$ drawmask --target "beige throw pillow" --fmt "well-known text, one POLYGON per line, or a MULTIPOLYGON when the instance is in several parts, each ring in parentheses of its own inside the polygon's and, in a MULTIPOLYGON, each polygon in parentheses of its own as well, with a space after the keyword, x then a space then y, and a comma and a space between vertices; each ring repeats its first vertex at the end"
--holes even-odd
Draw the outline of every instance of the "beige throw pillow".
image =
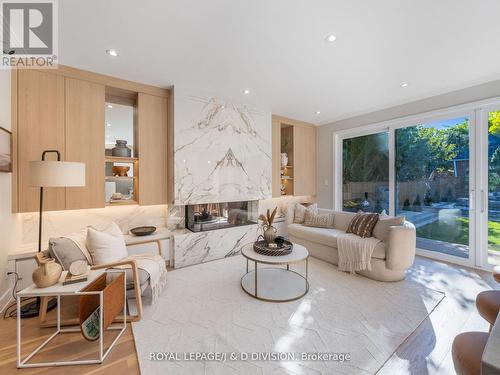
POLYGON ((378 221, 375 226, 373 230, 373 236, 377 238, 386 243, 388 242, 389 238, 389 232, 391 226, 399 226, 404 224, 405 220, 405 216, 389 217, 391 216, 381 214, 378 221))
POLYGON ((374 228, 376 224, 379 219, 379 214, 375 213, 358 213, 351 221, 347 229, 346 233, 352 233, 357 235, 363 238, 371 237, 374 228))
POLYGON ((313 204, 307 207, 306 207, 301 204, 297 203, 295 206, 294 214, 294 218, 293 223, 303 224, 306 218, 306 215, 315 214, 319 213, 318 212, 317 204, 313 204))
POLYGON ((97 265, 109 263, 118 261, 128 256, 125 241, 121 230, 116 223, 112 223, 111 226, 102 231, 89 227, 87 233, 87 246, 91 254, 94 264, 97 265))
POLYGON ((334 213, 326 213, 324 214, 306 215, 306 218, 304 222, 304 225, 313 227, 328 228, 333 228, 334 217, 334 213))

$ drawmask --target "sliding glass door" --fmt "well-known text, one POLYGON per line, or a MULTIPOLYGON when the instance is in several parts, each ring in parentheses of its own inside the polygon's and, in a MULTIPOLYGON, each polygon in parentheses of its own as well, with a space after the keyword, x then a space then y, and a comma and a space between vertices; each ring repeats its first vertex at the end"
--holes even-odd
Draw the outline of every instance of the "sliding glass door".
POLYGON ((388 132, 379 132, 381 133, 371 134, 349 138, 342 139, 342 207, 344 211, 356 212, 359 210, 366 212, 376 212, 380 213, 384 210, 389 211, 389 159, 388 132))
POLYGON ((487 187, 481 190, 481 195, 480 210, 485 217, 481 222, 485 223, 481 229, 482 237, 486 239, 485 246, 488 252, 487 257, 489 265, 500 265, 500 108, 497 110, 491 110, 487 111, 487 128, 483 134, 487 135, 487 159, 485 165, 487 179, 484 182, 487 187))
POLYGON ((469 180, 470 162, 469 137, 469 119, 464 117, 446 119, 395 129, 395 214, 404 216, 417 227, 417 247, 423 250, 463 258, 469 258, 470 229, 472 226, 470 222, 469 180))

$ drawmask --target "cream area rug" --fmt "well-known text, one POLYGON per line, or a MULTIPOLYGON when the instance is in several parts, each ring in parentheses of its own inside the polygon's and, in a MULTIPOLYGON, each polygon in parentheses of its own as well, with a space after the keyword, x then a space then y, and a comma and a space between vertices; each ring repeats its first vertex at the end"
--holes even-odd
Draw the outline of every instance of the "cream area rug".
MULTIPOLYGON (((374 281, 360 276, 339 272, 335 266, 313 258, 309 258, 309 272, 310 290, 303 298, 292 302, 280 303, 265 302, 252 298, 241 289, 240 278, 245 272, 246 261, 241 255, 169 272, 167 286, 154 305, 145 305, 143 319, 132 324, 142 375, 157 374, 218 374, 375 374, 397 348, 444 298, 444 294, 424 287, 412 281, 385 283, 374 281), (311 353, 309 357, 303 357, 303 353, 311 353)), ((294 265, 293 270, 304 271, 303 265, 294 265)))

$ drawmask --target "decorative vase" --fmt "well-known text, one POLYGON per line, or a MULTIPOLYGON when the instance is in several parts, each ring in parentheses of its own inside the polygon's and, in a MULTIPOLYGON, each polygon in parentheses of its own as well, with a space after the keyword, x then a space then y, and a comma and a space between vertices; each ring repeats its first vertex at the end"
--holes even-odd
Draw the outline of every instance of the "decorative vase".
POLYGON ((287 153, 281 153, 280 155, 280 159, 281 167, 283 168, 287 166, 288 164, 288 158, 287 153))
POLYGON ((116 140, 116 144, 114 148, 112 150, 112 156, 123 157, 131 157, 131 150, 127 145, 127 141, 125 140, 116 140))
POLYGON ((275 241, 277 231, 275 227, 271 226, 265 226, 263 227, 264 231, 264 239, 268 244, 270 243, 274 243, 274 239, 275 241))
POLYGON ((32 279, 35 284, 38 288, 45 288, 53 285, 57 283, 61 275, 62 271, 62 267, 53 259, 49 259, 42 264, 34 271, 32 275, 32 279))

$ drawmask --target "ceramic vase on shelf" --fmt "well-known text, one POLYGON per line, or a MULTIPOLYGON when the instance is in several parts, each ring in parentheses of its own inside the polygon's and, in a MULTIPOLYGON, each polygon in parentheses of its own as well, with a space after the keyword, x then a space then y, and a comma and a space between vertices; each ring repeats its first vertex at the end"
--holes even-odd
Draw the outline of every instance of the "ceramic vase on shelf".
POLYGON ((62 267, 53 259, 49 259, 44 261, 44 263, 40 264, 38 268, 34 271, 32 275, 32 279, 35 284, 38 288, 45 288, 53 285, 57 283, 61 275, 62 271, 62 267))
POLYGON ((112 150, 112 156, 123 157, 131 157, 131 150, 127 145, 127 141, 125 140, 116 140, 116 144, 114 148, 112 150))
POLYGON ((280 155, 280 159, 281 167, 283 168, 287 166, 288 164, 288 158, 287 153, 281 153, 280 155))

